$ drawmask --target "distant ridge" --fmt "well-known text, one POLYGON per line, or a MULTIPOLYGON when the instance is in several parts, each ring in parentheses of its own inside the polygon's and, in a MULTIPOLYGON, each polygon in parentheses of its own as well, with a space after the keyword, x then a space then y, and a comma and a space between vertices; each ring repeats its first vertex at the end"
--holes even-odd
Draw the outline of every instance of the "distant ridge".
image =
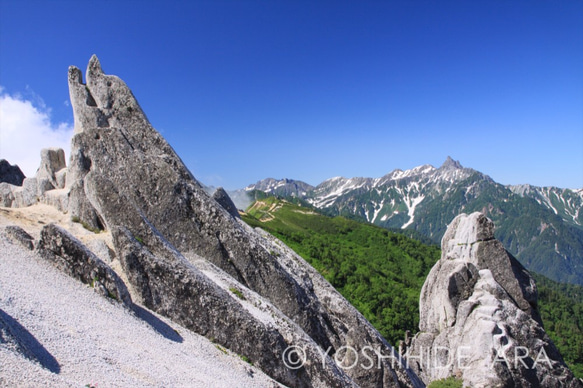
POLYGON ((427 164, 407 170, 396 169, 379 178, 351 178, 337 177, 326 180, 310 190, 308 184, 290 179, 267 179, 246 187, 244 191, 260 190, 268 194, 301 199, 330 215, 342 215, 360 218, 377 225, 388 228, 414 229, 438 244, 448 225, 460 212, 482 212, 495 222, 497 236, 508 250, 520 260, 528 269, 544 275, 556 281, 583 284, 583 189, 577 190, 549 187, 538 187, 530 185, 506 186, 498 183, 488 176, 474 169, 465 167, 458 161, 449 156, 439 168, 427 164))

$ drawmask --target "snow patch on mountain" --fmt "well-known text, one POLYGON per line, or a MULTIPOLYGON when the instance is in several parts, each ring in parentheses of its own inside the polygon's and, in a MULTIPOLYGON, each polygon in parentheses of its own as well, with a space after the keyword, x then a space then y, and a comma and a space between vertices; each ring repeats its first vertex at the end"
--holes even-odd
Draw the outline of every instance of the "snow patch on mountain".
POLYGON ((366 213, 366 217, 367 221, 374 224, 380 212, 383 210, 385 201, 384 199, 379 203, 373 203, 372 217, 371 215, 371 211, 370 211, 366 213))
POLYGON ((412 198, 407 198, 405 201, 406 206, 407 204, 408 210, 409 221, 404 224, 401 228, 404 229, 406 228, 414 222, 414 216, 416 207, 423 201, 425 197, 423 196, 418 196, 420 197, 412 198))
POLYGON ((522 197, 528 197, 534 199, 536 202, 552 211, 564 219, 577 225, 583 225, 583 221, 580 216, 580 212, 583 205, 583 189, 579 190, 564 189, 553 187, 538 187, 524 184, 522 185, 511 185, 506 187, 513 192, 522 197))

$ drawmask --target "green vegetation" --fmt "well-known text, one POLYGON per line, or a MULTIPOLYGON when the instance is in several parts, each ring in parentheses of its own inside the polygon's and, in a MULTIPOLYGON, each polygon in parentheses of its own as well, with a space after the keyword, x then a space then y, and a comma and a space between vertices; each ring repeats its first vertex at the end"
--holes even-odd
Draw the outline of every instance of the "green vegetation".
POLYGON ((583 378, 583 287, 575 285, 558 283, 539 275, 534 275, 537 284, 539 295, 539 310, 547 333, 558 348, 565 361, 578 378, 583 378))
POLYGON ((253 363, 248 357, 244 355, 240 355, 239 357, 244 361, 251 365, 253 365, 253 363))
MULTIPOLYGON (((487 176, 477 171, 466 170, 462 175, 469 174, 464 178, 451 181, 439 173, 429 180, 422 176, 376 184, 371 187, 372 179, 364 178, 365 185, 346 190, 320 211, 328 216, 342 216, 363 221, 374 219, 375 224, 388 229, 399 228, 407 222, 412 221, 406 228, 430 239, 435 243, 439 243, 448 225, 459 213, 484 212, 496 224, 496 236, 513 255, 530 270, 541 274, 556 281, 583 285, 583 213, 578 210, 583 202, 582 197, 575 191, 565 189, 529 187, 525 190, 511 188, 497 183, 487 176), (407 201, 415 197, 424 199, 415 206, 414 220, 409 219, 409 205, 407 201)), ((306 190, 306 194, 295 192, 294 198, 287 192, 293 192, 293 183, 276 188, 274 192, 296 203, 307 204, 306 200, 322 199, 321 195, 334 191, 339 183, 328 182, 320 189, 306 190)), ((268 194, 254 191, 252 195, 257 201, 268 194)))
POLYGON ((99 230, 101 229, 91 227, 90 225, 83 221, 77 216, 73 216, 71 219, 72 222, 81 224, 85 229, 94 233, 99 233, 103 230, 99 230))
POLYGON ((95 287, 95 283, 99 281, 99 276, 96 275, 90 282, 90 284, 89 284, 91 288, 94 288, 95 287))
POLYGON ((232 287, 231 287, 228 289, 240 299, 242 300, 246 300, 245 296, 243 295, 241 291, 236 288, 232 287))
POLYGON ((316 213, 313 209, 294 205, 272 197, 257 202, 249 208, 243 218, 249 225, 261 227, 278 237, 310 263, 376 327, 386 339, 395 344, 403 338, 407 329, 416 333, 419 323, 419 299, 421 287, 429 271, 440 255, 438 247, 424 245, 403 235, 392 232, 382 228, 339 217, 332 218, 316 213))
POLYGON ((455 377, 450 377, 443 379, 436 380, 430 383, 427 387, 428 388, 463 388, 463 381, 455 377))

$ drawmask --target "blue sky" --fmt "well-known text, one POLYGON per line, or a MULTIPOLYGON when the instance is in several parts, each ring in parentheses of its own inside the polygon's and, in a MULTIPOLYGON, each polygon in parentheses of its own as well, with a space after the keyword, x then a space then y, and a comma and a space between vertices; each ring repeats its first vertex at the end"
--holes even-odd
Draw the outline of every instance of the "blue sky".
POLYGON ((300 179, 314 185, 332 176, 381 176, 396 168, 407 169, 423 164, 440 165, 448 155, 502 183, 583 188, 583 3, 579 0, 480 1, 220 1, 68 1, 0 0, 0 135, 0 156, 13 163, 35 165, 41 146, 67 144, 73 120, 68 100, 67 67, 74 64, 84 71, 91 54, 97 54, 106 73, 118 75, 129 85, 155 128, 165 136, 197 178, 205 184, 235 189, 267 177, 300 179))

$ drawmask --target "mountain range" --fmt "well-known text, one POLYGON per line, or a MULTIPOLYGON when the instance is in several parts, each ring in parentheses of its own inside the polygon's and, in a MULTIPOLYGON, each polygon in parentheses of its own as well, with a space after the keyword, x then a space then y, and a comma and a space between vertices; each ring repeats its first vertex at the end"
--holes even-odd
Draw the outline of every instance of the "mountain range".
POLYGON ((438 168, 426 164, 407 170, 396 169, 380 178, 331 178, 314 187, 304 182, 290 179, 264 179, 232 194, 235 199, 247 192, 247 196, 256 197, 259 192, 291 199, 309 205, 331 216, 339 215, 361 219, 376 225, 391 229, 415 230, 438 244, 448 225, 458 214, 480 211, 493 220, 496 227, 496 238, 530 270, 544 275, 556 281, 583 285, 583 189, 577 190, 527 185, 501 185, 485 174, 471 168, 463 167, 460 162, 449 158, 438 168))

